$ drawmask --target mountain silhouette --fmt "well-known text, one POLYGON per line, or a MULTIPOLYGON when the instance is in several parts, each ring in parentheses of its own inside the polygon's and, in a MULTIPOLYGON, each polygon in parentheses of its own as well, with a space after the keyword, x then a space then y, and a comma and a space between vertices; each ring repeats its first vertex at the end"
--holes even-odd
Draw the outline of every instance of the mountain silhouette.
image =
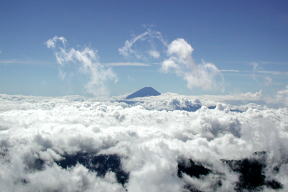
POLYGON ((145 87, 127 96, 126 99, 130 99, 138 97, 156 96, 160 95, 161 93, 155 90, 154 88, 150 87, 145 87))

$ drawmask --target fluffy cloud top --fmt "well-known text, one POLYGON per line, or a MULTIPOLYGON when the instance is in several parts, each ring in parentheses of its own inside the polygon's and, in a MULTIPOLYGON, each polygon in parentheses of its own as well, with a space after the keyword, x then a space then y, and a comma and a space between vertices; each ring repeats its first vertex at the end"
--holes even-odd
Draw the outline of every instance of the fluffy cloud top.
MULTIPOLYGON (((0 95, 0 185, 2 191, 64 191, 68 192, 81 191, 130 191, 137 192, 148 191, 185 191, 185 185, 189 184, 202 191, 235 191, 236 182, 239 178, 238 174, 231 171, 221 160, 226 159, 234 159, 249 158, 254 152, 265 151, 269 154, 265 162, 266 166, 265 171, 266 178, 275 179, 281 183, 283 191, 288 189, 287 170, 288 137, 287 108, 274 109, 265 107, 260 108, 251 105, 241 112, 232 111, 230 106, 224 103, 211 103, 217 107, 211 110, 202 100, 192 100, 179 95, 161 96, 146 98, 137 104, 131 104, 114 100, 101 101, 82 97, 70 97, 52 98, 0 95), (55 162, 65 160, 67 155, 80 154, 78 153, 99 154, 117 154, 121 159, 122 169, 129 173, 129 179, 125 185, 118 183, 114 171, 109 171, 103 176, 99 176, 80 163, 65 169, 55 162), (177 164, 180 159, 190 159, 208 166, 212 171, 208 175, 198 178, 185 175, 181 179, 177 175, 177 164), (190 105, 201 105, 196 112, 189 112, 172 106, 184 107, 190 105), (223 185, 213 188, 219 179, 223 185), (275 165, 279 171, 275 172, 275 165), (169 105, 170 109, 164 108, 169 105)), ((269 191, 270 189, 264 186, 263 190, 269 191)))
POLYGON ((188 88, 192 88, 197 87, 205 89, 210 89, 218 87, 222 84, 222 79, 220 70, 213 64, 204 62, 201 64, 196 64, 192 57, 193 47, 183 39, 176 39, 169 44, 167 52, 168 58, 163 61, 161 67, 163 72, 168 72, 170 71, 183 78, 186 82, 188 88))
POLYGON ((170 43, 168 47, 168 51, 167 51, 169 55, 173 55, 174 54, 184 61, 190 59, 193 49, 190 44, 189 44, 183 39, 176 39, 170 43))
POLYGON ((85 49, 66 48, 65 44, 67 40, 63 37, 56 36, 46 41, 47 48, 54 48, 55 52, 56 59, 58 64, 60 64, 60 74, 63 79, 67 77, 67 73, 69 73, 68 75, 75 75, 79 72, 83 74, 88 74, 89 80, 85 87, 88 93, 97 96, 104 96, 108 94, 108 90, 104 84, 108 81, 112 81, 116 82, 117 80, 116 74, 109 68, 99 62, 98 59, 97 51, 87 47, 83 48, 85 49), (75 71, 72 66, 75 65, 75 71), (59 42, 61 44, 56 44, 59 42), (70 69, 70 71, 67 70, 70 69))

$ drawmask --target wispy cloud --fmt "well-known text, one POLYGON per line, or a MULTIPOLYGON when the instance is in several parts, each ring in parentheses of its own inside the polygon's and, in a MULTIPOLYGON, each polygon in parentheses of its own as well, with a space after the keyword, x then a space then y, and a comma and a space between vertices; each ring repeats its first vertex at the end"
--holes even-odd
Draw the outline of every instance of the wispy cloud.
POLYGON ((43 64, 43 65, 46 64, 53 64, 53 63, 48 61, 34 60, 28 60, 12 59, 9 59, 5 60, 0 60, 0 64, 23 64, 28 65, 43 64))
POLYGON ((140 34, 133 37, 129 40, 126 40, 123 47, 119 48, 118 51, 120 55, 127 57, 127 56, 131 56, 135 57, 139 59, 144 59, 147 57, 157 59, 161 57, 161 51, 158 50, 156 45, 160 43, 160 47, 161 46, 167 47, 167 43, 163 37, 161 33, 162 32, 151 30, 149 27, 146 31, 140 34), (148 45, 146 44, 145 46, 140 46, 141 50, 138 50, 136 45, 139 45, 144 42, 148 43, 148 45), (144 51, 142 47, 145 47, 146 51, 145 49, 144 51))
POLYGON ((128 66, 143 67, 147 67, 152 65, 144 63, 138 62, 113 62, 109 63, 106 63, 103 65, 117 67, 128 66))
POLYGON ((277 104, 281 106, 285 106, 288 107, 288 85, 285 85, 287 86, 283 88, 278 90, 273 96, 266 97, 265 100, 268 103, 273 104, 277 104))
POLYGON ((284 89, 277 91, 276 97, 278 101, 279 101, 285 104, 285 106, 288 106, 288 84, 284 89))
POLYGON ((263 70, 259 71, 256 71, 256 73, 266 74, 275 75, 288 75, 288 71, 270 71, 263 70))
POLYGON ((241 72, 241 71, 233 69, 220 69, 221 72, 226 72, 237 73, 241 72))
POLYGON ((155 50, 149 50, 148 53, 151 57, 156 58, 160 58, 161 55, 160 52, 159 52, 155 50))
POLYGON ((260 63, 262 65, 287 65, 288 63, 288 62, 284 62, 274 61, 258 61, 258 63, 260 63))
POLYGON ((253 73, 258 74, 263 74, 278 75, 288 75, 288 71, 276 71, 262 70, 258 70, 252 71, 244 70, 228 69, 220 69, 221 72, 226 73, 245 73, 249 74, 253 73))
POLYGON ((60 74, 64 80, 68 72, 74 75, 78 72, 88 75, 89 79, 88 83, 85 86, 87 92, 93 95, 98 96, 104 96, 108 94, 108 90, 105 85, 107 81, 112 81, 116 82, 117 78, 116 74, 109 68, 104 65, 98 61, 98 57, 97 50, 94 50, 88 47, 82 49, 68 48, 67 49, 65 45, 67 40, 63 37, 56 36, 46 41, 46 46, 49 48, 53 48, 55 52, 55 56, 58 64, 59 64, 61 69, 60 74))
POLYGON ((62 37, 63 36, 57 37, 59 36, 55 36, 52 38, 47 40, 45 43, 48 48, 55 48, 57 43, 59 42, 62 43, 62 44, 64 47, 67 41, 66 38, 62 37))

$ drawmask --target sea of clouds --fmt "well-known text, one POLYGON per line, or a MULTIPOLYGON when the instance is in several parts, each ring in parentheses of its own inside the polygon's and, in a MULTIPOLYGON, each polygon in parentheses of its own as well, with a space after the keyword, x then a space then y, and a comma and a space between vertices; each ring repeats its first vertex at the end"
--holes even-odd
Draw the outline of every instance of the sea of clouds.
MULTIPOLYGON (((158 96, 126 100, 122 98, 113 98, 105 100, 100 100, 77 96, 55 97, 43 97, 8 95, 0 94, 0 181, 1 191, 21 191, 25 192, 38 191, 44 192, 59 191, 70 192, 83 191, 101 191, 158 192, 163 191, 170 192, 180 192, 189 190, 188 185, 192 186, 199 191, 234 191, 240 176, 238 172, 233 172, 223 160, 239 160, 245 158, 251 158, 255 152, 266 152, 264 174, 266 180, 274 180, 282 184, 278 191, 287 191, 288 187, 288 111, 287 107, 273 108, 257 104, 233 105, 223 102, 174 94, 166 94, 158 96), (129 175, 129 179, 124 183, 118 183, 115 169, 109 169, 102 175, 98 175, 85 164, 78 163, 69 167, 62 167, 60 162, 74 154, 91 154, 85 157, 100 155, 117 155, 121 160, 121 169, 129 175), (193 177, 186 174, 182 177, 176 174, 179 168, 179 161, 185 159, 200 163, 211 171, 208 175, 193 177)), ((271 187, 261 186, 260 191, 275 191, 271 187)))

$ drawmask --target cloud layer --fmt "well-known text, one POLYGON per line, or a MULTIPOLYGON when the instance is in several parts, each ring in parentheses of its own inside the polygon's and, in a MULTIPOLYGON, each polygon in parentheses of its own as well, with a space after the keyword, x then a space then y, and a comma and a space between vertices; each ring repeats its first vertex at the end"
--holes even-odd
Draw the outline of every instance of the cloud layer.
MULTIPOLYGON (((211 191, 219 179, 222 183, 221 187, 217 185, 214 191, 234 191, 239 175, 231 171, 227 165, 223 164, 222 159, 235 160, 251 157, 254 152, 264 151, 268 154, 265 171, 266 178, 275 179, 283 185, 283 191, 288 190, 287 173, 288 135, 287 108, 274 109, 257 105, 233 106, 223 103, 193 99, 178 95, 161 96, 144 98, 137 103, 113 100, 101 101, 75 96, 54 98, 0 95, 0 186, 3 191, 95 191, 129 191, 133 192, 152 191, 183 191, 187 183, 202 191, 211 191), (121 159, 121 165, 123 170, 129 173, 129 181, 124 185, 118 183, 113 169, 103 176, 99 176, 81 164, 65 169, 55 162, 65 159, 69 155, 77 154, 81 152, 95 155, 106 154, 117 154, 121 159), (185 174, 181 179, 177 175, 177 164, 180 159, 192 159, 210 168, 211 173, 198 179, 185 174), (201 107, 194 112, 188 112, 184 107, 197 105, 201 107), (234 106, 242 111, 231 110, 234 106), (273 171, 276 165, 279 172, 273 171)), ((272 190, 264 186, 262 190, 267 191, 272 190)))

